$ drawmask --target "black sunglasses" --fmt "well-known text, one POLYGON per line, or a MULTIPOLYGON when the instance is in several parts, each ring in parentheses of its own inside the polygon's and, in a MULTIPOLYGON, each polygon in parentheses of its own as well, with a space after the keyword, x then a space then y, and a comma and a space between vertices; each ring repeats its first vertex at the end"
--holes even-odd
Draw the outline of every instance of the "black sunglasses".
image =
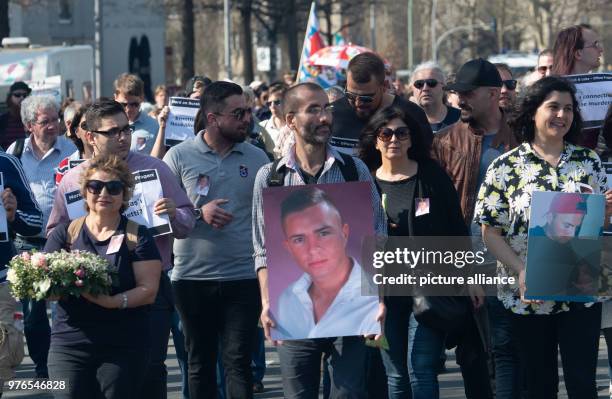
POLYGON ((438 84, 439 82, 435 79, 425 79, 421 80, 417 80, 413 83, 414 87, 415 87, 420 90, 421 89, 425 86, 425 84, 431 88, 435 88, 438 84))
POLYGON ((272 105, 279 106, 281 104, 281 100, 274 100, 272 101, 268 101, 265 103, 267 107, 270 107, 272 105))
POLYGON ((110 181, 106 182, 98 180, 89 180, 86 184, 86 188, 88 192, 95 195, 99 195, 105 186, 108 193, 109 194, 114 196, 123 193, 124 186, 122 182, 117 180, 110 181))
POLYGON ((136 101, 134 102, 117 102, 124 108, 130 107, 135 108, 139 108, 141 104, 140 102, 136 101))
POLYGON ((226 113, 216 112, 215 114, 226 116, 232 116, 234 119, 238 120, 242 120, 246 114, 251 115, 253 109, 249 108, 237 108, 232 111, 228 113, 226 113))
POLYGON ((131 126, 127 125, 122 128, 113 128, 106 131, 90 130, 91 132, 100 134, 108 138, 117 138, 122 134, 127 136, 132 134, 134 130, 131 126))
POLYGON ((377 136, 381 141, 386 142, 390 142, 394 135, 400 141, 404 141, 409 139, 410 133, 409 127, 399 127, 395 129, 388 128, 384 127, 379 129, 377 136))
POLYGON ((503 79, 502 84, 504 87, 505 85, 508 90, 515 90, 517 86, 517 81, 513 79, 509 79, 511 80, 504 80, 503 79))
POLYGON ((352 102, 356 102, 358 99, 360 103, 372 103, 374 100, 374 96, 377 94, 360 95, 353 93, 349 91, 345 90, 345 95, 348 101, 352 102))
POLYGON ((28 93, 20 92, 16 92, 12 93, 12 96, 18 98, 26 98, 28 95, 28 93))

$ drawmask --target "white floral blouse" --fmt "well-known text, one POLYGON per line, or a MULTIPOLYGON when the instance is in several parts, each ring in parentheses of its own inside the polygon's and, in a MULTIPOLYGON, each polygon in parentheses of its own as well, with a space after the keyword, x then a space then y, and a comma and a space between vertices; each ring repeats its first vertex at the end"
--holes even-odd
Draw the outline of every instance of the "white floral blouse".
MULTIPOLYGON (((500 228, 505 240, 524 263, 526 261, 527 243, 531 195, 533 191, 580 192, 580 183, 589 185, 595 194, 604 193, 608 187, 605 171, 597 154, 592 150, 566 143, 557 167, 551 166, 534 151, 529 143, 525 143, 495 159, 488 168, 485 179, 479 190, 476 203, 474 221, 479 224, 500 228)), ((510 268, 498 261, 497 268, 499 276, 516 276, 516 285, 498 285, 498 297, 508 309, 517 314, 553 314, 569 310, 568 302, 545 301, 540 304, 525 304, 520 299, 518 285, 518 275, 510 268)))

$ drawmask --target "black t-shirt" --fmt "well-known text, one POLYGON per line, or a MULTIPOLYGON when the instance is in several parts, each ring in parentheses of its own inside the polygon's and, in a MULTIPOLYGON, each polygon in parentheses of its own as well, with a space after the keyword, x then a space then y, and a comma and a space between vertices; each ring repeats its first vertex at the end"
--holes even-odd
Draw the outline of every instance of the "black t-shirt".
MULTIPOLYGON (((53 324, 51 339, 52 345, 96 344, 114 346, 148 346, 149 342, 148 306, 124 309, 107 309, 79 297, 69 296, 58 301, 57 311, 53 324)), ((126 235, 118 252, 110 255, 106 254, 111 238, 99 242, 91 235, 85 223, 72 248, 92 252, 109 261, 110 267, 118 272, 110 296, 135 288, 136 284, 132 263, 150 260, 162 260, 152 236, 144 226, 139 226, 137 245, 131 253, 128 249, 126 235)), ((68 224, 61 224, 53 229, 44 248, 44 252, 54 252, 62 249, 70 250, 67 240, 67 232, 68 224)), ((115 235, 125 234, 127 219, 123 216, 115 235)))
POLYGON ((442 122, 430 124, 433 133, 436 133, 445 127, 453 124, 459 120, 461 113, 459 109, 446 105, 447 111, 446 116, 442 122))
POLYGON ((380 188, 382 197, 382 203, 388 218, 388 236, 409 236, 409 230, 408 223, 413 211, 413 204, 409 199, 414 197, 416 181, 417 182, 416 175, 409 178, 393 182, 382 180, 376 177, 376 182, 380 188))
MULTIPOLYGON (((332 131, 330 143, 335 149, 352 155, 356 155, 356 149, 358 145, 361 134, 369 120, 367 119, 360 119, 350 105, 346 97, 342 97, 334 102, 332 131)), ((400 108, 404 113, 418 122, 423 132, 426 143, 430 144, 433 139, 433 135, 425 113, 418 105, 406 100, 400 96, 395 96, 392 106, 400 108)))

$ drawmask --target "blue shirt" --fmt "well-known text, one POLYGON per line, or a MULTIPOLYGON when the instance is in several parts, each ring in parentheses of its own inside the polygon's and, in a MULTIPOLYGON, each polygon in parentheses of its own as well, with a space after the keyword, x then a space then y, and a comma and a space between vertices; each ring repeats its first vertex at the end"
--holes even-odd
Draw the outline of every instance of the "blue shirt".
MULTIPOLYGON (((39 205, 43 215, 43 226, 46 226, 48 220, 51 213, 56 189, 55 176, 59 163, 65 158, 69 156, 77 150, 76 146, 68 139, 62 136, 58 137, 53 147, 44 155, 39 159, 33 149, 30 136, 25 139, 23 152, 21 158, 21 162, 29 183, 30 188, 36 199, 39 205)), ((12 154, 15 146, 15 142, 9 148, 7 152, 12 154)), ((45 235, 42 231, 38 236, 43 238, 45 235)))
POLYGON ((482 141, 480 163, 479 168, 479 172, 476 189, 477 193, 485 177, 486 172, 490 164, 498 157, 503 154, 503 145, 500 145, 496 148, 491 146, 493 140, 496 134, 492 134, 490 135, 484 135, 482 141))
POLYGON ((132 135, 131 150, 145 155, 150 155, 156 139, 159 128, 159 126, 156 120, 143 112, 140 112, 138 118, 132 123, 130 125, 134 130, 132 135))

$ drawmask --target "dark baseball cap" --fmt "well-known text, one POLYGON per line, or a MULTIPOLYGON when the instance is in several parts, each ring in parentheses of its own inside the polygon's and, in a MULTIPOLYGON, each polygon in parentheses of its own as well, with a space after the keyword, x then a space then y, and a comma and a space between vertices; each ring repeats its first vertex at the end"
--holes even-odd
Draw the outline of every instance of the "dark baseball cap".
POLYGON ((23 90, 30 94, 32 90, 31 89, 25 82, 19 81, 12 84, 9 89, 9 92, 12 93, 19 90, 23 90))
POLYGON ((481 58, 480 58, 467 61, 457 72, 455 82, 447 86, 446 89, 451 91, 464 92, 473 90, 479 87, 502 87, 502 81, 499 73, 495 65, 481 58))

